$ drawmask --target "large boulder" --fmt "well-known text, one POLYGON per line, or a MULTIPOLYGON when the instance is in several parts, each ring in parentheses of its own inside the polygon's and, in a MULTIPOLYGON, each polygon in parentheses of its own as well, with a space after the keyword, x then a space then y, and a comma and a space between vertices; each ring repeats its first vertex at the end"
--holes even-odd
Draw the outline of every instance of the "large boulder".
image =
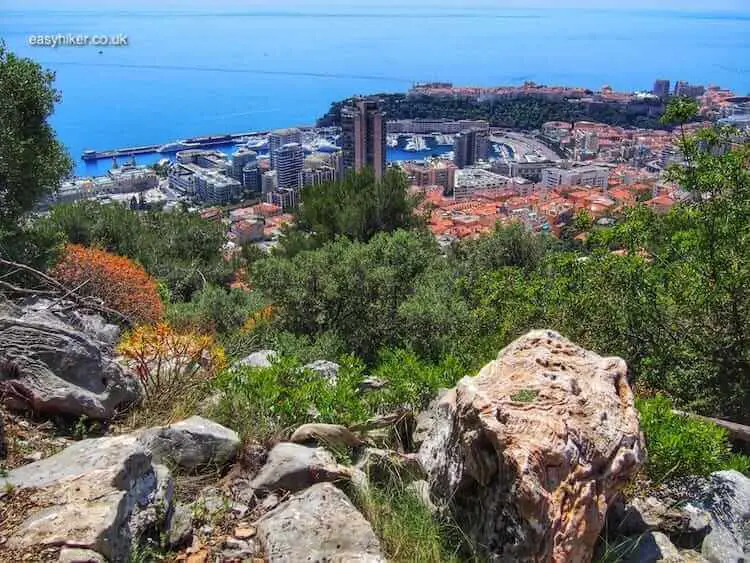
POLYGON ((267 560, 271 563, 289 563, 301 561, 355 561, 361 563, 384 563, 385 559, 381 552, 379 542, 370 525, 341 490, 328 483, 316 484, 305 491, 292 496, 289 500, 265 515, 256 524, 258 536, 264 549, 267 560))
POLYGON ((299 491, 317 483, 344 480, 350 478, 350 471, 345 467, 338 465, 332 454, 322 448, 314 448, 296 444, 283 442, 277 445, 270 451, 267 461, 258 474, 251 482, 249 486, 253 490, 267 493, 281 490, 291 492, 299 491))
POLYGON ((436 405, 436 420, 418 455, 428 474, 433 497, 449 504, 458 522, 494 558, 505 560, 529 560, 590 561, 608 509, 616 494, 641 465, 646 454, 624 360, 617 358, 604 358, 582 348, 551 331, 534 331, 512 343, 474 377, 466 377, 436 405))
POLYGON ((111 346, 56 316, 41 311, 25 313, 21 318, 0 315, 0 395, 5 406, 13 409, 28 410, 47 414, 77 417, 82 415, 94 419, 108 419, 121 409, 140 400, 140 385, 112 356, 111 346))
POLYGON ((750 480, 737 471, 722 471, 713 474, 703 483, 700 492, 693 492, 691 504, 708 512, 711 518, 711 530, 702 543, 702 555, 713 563, 730 563, 750 560, 750 480))
POLYGON ((157 462, 188 471, 192 471, 210 466, 223 467, 236 458, 241 442, 237 433, 210 420, 198 416, 194 416, 175 424, 143 431, 138 439, 152 455, 157 462))
POLYGON ((346 427, 333 424, 312 423, 303 425, 296 429, 290 438, 291 443, 305 444, 314 443, 323 446, 329 447, 330 449, 347 451, 351 448, 356 448, 363 444, 362 440, 346 427))
POLYGON ((90 549, 115 562, 126 561, 131 551, 143 535, 162 527, 172 507, 173 486, 169 472, 164 466, 153 464, 149 455, 141 449, 132 435, 79 442, 54 456, 11 471, 6 479, 14 488, 14 493, 25 489, 24 505, 28 508, 22 520, 7 537, 7 548, 18 553, 50 546, 90 549))
POLYGON ((253 353, 242 359, 236 363, 236 367, 265 368, 271 367, 273 362, 278 356, 277 352, 270 350, 262 350, 253 353))
POLYGON ((336 384, 338 374, 341 367, 339 364, 326 360, 318 360, 305 365, 302 369, 311 371, 317 374, 321 378, 331 384, 336 384))

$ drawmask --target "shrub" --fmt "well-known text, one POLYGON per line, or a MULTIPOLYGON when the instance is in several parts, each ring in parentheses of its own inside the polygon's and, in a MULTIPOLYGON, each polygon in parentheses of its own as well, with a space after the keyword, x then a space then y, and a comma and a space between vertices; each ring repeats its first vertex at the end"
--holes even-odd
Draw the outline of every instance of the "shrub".
POLYGON ((233 428, 246 437, 264 441, 285 430, 310 422, 349 424, 364 420, 371 414, 357 393, 357 387, 362 378, 362 366, 353 359, 346 360, 340 369, 335 385, 330 383, 314 372, 302 369, 299 361, 293 358, 283 357, 268 368, 249 368, 235 367, 227 370, 216 379, 215 387, 222 392, 222 401, 214 415, 222 423, 233 428))
POLYGON ((99 250, 78 245, 67 245, 62 258, 51 271, 51 275, 71 290, 75 289, 78 294, 98 298, 108 307, 119 312, 137 324, 157 322, 163 318, 164 310, 156 281, 141 267, 130 259, 99 250))
POLYGON ((636 404, 640 412, 642 430, 645 435, 648 454, 647 472, 654 481, 659 482, 669 478, 692 475, 707 475, 715 471, 732 468, 747 472, 750 467, 750 458, 732 454, 726 431, 711 423, 675 413, 672 409, 672 402, 662 394, 649 399, 639 399, 636 404))
POLYGON ((141 326, 126 334, 119 346, 118 350, 126 359, 134 370, 143 386, 146 405, 156 405, 171 406, 179 396, 200 387, 202 383, 210 381, 225 365, 224 353, 211 336, 176 332, 167 324, 162 323, 155 325, 141 326))

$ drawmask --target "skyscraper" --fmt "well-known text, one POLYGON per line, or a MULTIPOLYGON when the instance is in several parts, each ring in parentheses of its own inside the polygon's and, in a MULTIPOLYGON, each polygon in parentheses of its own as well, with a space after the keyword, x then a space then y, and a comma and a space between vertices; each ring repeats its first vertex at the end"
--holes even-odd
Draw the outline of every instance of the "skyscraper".
POLYGON ((474 164, 479 160, 487 160, 489 156, 489 139, 486 131, 477 128, 473 128, 464 131, 456 135, 454 143, 454 162, 460 169, 474 164))
POLYGON ((277 169, 276 154, 279 149, 285 145, 292 143, 302 144, 302 135, 300 130, 296 128, 288 128, 286 129, 279 129, 271 132, 269 136, 269 148, 271 169, 277 169))
POLYGON ((290 189, 295 190, 299 188, 300 174, 304 165, 304 151, 302 147, 299 143, 289 143, 284 145, 275 151, 276 169, 278 181, 278 189, 290 189))
POLYGON ((663 100, 669 97, 670 91, 670 80, 659 79, 655 81, 652 93, 658 97, 663 100))
POLYGON ((384 175, 386 167, 386 138, 385 117, 377 101, 373 99, 358 99, 351 105, 344 106, 341 111, 343 167, 345 172, 353 170, 358 171, 366 167, 371 167, 377 179, 381 179, 384 175))

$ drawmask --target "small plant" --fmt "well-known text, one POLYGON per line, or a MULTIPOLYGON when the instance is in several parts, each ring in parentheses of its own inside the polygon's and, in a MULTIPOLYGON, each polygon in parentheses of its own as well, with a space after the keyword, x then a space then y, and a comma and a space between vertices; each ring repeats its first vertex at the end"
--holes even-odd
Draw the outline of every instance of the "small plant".
POLYGON ((537 398, 539 394, 538 390, 524 389, 510 396, 511 400, 515 402, 526 403, 530 403, 534 402, 537 398))
POLYGON ((641 424, 646 440, 648 455, 647 473, 656 483, 671 478, 692 475, 705 475, 724 469, 735 468, 747 474, 750 467, 750 457, 732 454, 726 431, 712 423, 677 414, 673 411, 671 401, 662 394, 649 399, 639 399, 636 404, 640 412, 641 424))

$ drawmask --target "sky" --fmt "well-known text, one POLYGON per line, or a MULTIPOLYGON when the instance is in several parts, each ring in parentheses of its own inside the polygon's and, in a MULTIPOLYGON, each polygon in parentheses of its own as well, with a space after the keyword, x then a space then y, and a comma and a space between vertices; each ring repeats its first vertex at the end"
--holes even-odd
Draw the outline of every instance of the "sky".
POLYGON ((387 9, 392 8, 406 9, 453 8, 459 9, 524 8, 587 9, 642 9, 688 11, 704 11, 708 8, 712 11, 736 11, 750 13, 750 2, 746 0, 712 0, 709 4, 704 0, 613 0, 407 0, 363 0, 359 1, 345 0, 214 0, 210 2, 203 0, 161 0, 156 3, 152 0, 99 0, 95 2, 88 0, 0 0, 0 9, 25 10, 79 10, 83 11, 120 10, 142 10, 165 11, 178 9, 182 11, 208 11, 258 9, 293 9, 311 11, 330 9, 345 9, 349 10, 369 8, 387 9))

